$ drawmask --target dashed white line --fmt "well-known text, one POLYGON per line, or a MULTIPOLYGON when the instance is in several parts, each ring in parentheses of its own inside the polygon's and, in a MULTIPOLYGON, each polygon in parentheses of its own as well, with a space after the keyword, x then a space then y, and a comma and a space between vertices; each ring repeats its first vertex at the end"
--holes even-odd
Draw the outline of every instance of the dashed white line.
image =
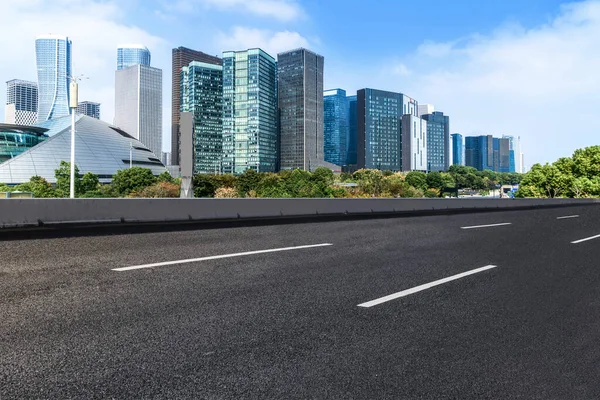
POLYGON ((482 225, 474 226, 461 227, 461 229, 465 230, 472 229, 487 228, 492 227, 496 227, 503 226, 512 225, 512 223, 499 223, 497 224, 482 225))
POLYGON ((381 304, 387 302, 403 297, 422 291, 429 289, 436 286, 441 285, 445 283, 463 278, 467 276, 475 274, 486 271, 492 269, 497 268, 497 266, 491 265, 473 270, 456 275, 446 278, 422 285, 377 299, 364 303, 358 305, 358 307, 366 308, 370 308, 381 304))
POLYGON ((578 218, 581 216, 577 215, 568 215, 570 216, 565 216, 557 217, 557 220, 568 219, 578 218))
POLYGON ((291 247, 271 249, 229 254, 204 257, 192 259, 188 259, 172 261, 141 265, 126 267, 111 269, 114 271, 120 272, 157 267, 191 263, 212 260, 228 258, 248 256, 252 255, 297 250, 330 246, 334 245, 330 243, 323 243, 321 244, 307 245, 291 247))
POLYGON ((571 242, 573 244, 577 244, 589 241, 600 238, 600 235, 595 235, 597 236, 594 236, 586 238, 571 242))

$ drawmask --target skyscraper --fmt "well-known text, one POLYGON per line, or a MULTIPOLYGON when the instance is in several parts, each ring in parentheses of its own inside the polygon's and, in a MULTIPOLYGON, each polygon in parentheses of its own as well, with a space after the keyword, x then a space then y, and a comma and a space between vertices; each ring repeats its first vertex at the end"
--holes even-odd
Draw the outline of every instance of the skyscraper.
POLYGON ((464 165, 463 154, 463 137, 460 133, 452 134, 452 165, 464 165))
POLYGON ((357 163, 357 96, 355 95, 347 97, 348 111, 348 120, 349 118, 348 127, 347 152, 347 158, 346 165, 356 165, 357 163))
POLYGON ((87 101, 83 101, 85 102, 79 102, 77 110, 77 113, 80 114, 86 115, 96 119, 100 119, 100 103, 93 102, 87 101))
POLYGON ((130 45, 122 45, 118 46, 117 53, 117 70, 124 69, 136 65, 140 65, 151 66, 151 54, 147 47, 139 44, 132 44, 130 45))
POLYGON ((423 116, 429 114, 433 114, 435 110, 434 106, 430 104, 423 104, 418 106, 418 114, 419 116, 423 116))
POLYGON ((183 47, 179 47, 172 50, 172 102, 171 135, 171 147, 172 161, 173 165, 179 165, 179 157, 180 153, 179 149, 180 137, 179 129, 181 100, 180 96, 181 84, 181 69, 194 61, 217 65, 222 65, 222 60, 218 57, 209 55, 202 52, 183 47))
POLYGON ((223 136, 223 66, 192 61, 188 67, 182 67, 181 78, 181 112, 191 112, 193 116, 193 139, 194 149, 193 154, 194 174, 201 173, 219 173, 221 169, 222 146, 223 136))
POLYGON ((510 172, 514 172, 521 173, 522 168, 521 159, 521 150, 520 137, 516 137, 507 135, 503 135, 502 138, 509 139, 510 145, 510 172))
POLYGON ((69 101, 69 89, 70 77, 72 73, 71 42, 66 36, 50 35, 37 36, 36 43, 36 58, 38 81, 38 112, 37 121, 41 122, 70 114, 69 101))
POLYGON ((475 137, 465 137, 465 164, 481 171, 486 170, 491 170, 497 172, 510 172, 510 143, 508 138, 495 138, 490 135, 484 135, 475 137))
POLYGON ((296 169, 313 170, 322 164, 324 160, 323 91, 323 79, 324 57, 302 48, 278 54, 277 70, 278 100, 280 135, 280 166, 282 170, 291 170, 296 169))
POLYGON ((403 94, 371 89, 360 89, 357 94, 357 151, 358 155, 357 162, 358 168, 366 168, 397 171, 402 171, 402 116, 408 114, 418 117, 418 102, 403 94))
POLYGON ((426 114, 421 117, 427 121, 428 136, 427 141, 428 149, 427 153, 428 157, 428 171, 432 172, 437 171, 444 171, 448 169, 450 165, 450 135, 449 116, 444 116, 443 112, 434 112, 431 114, 426 114))
POLYGON ((24 81, 15 79, 7 82, 7 96, 5 110, 5 121, 7 124, 28 125, 33 125, 37 122, 38 100, 38 88, 35 82, 24 81))
POLYGON ((349 109, 348 104, 348 99, 346 95, 346 91, 341 89, 325 90, 324 97, 324 157, 325 161, 341 166, 347 164, 347 156, 348 148, 347 144, 348 136, 348 126, 349 120, 348 113, 349 109))
POLYGON ((405 114, 402 118, 402 171, 427 171, 427 121, 410 114, 405 114))
POLYGON ((224 173, 242 173, 248 169, 252 169, 258 172, 275 172, 277 163, 277 109, 276 86, 276 63, 274 58, 262 50, 256 48, 243 51, 229 51, 223 53, 223 153, 222 164, 224 173))
POLYGON ((162 150, 162 70, 148 66, 138 64, 115 72, 115 125, 143 143, 155 154, 161 154, 162 150))

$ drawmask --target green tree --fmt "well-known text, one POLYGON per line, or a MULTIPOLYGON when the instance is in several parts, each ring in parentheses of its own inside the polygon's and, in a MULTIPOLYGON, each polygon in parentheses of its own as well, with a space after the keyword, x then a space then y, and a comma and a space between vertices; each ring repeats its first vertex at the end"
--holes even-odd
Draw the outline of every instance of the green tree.
POLYGON ((320 182, 328 186, 333 184, 334 182, 334 176, 333 172, 329 169, 324 167, 317 167, 313 173, 312 172, 311 178, 313 182, 320 182))
POLYGON ((156 178, 150 169, 138 167, 133 167, 127 169, 119 170, 113 177, 112 185, 119 196, 127 196, 133 192, 138 191, 146 187, 150 186, 156 182, 156 178))
POLYGON ((385 190, 384 183, 385 183, 383 174, 380 170, 370 169, 362 169, 357 171, 353 174, 353 178, 359 186, 360 190, 364 193, 370 195, 368 196, 376 197, 380 196, 385 190))
POLYGON ((281 177, 277 174, 273 173, 267 173, 263 175, 263 176, 257 187, 256 192, 259 197, 268 198, 285 198, 292 197, 287 191, 283 181, 281 177))
POLYGON ((593 146, 583 149, 576 150, 573 156, 573 171, 576 178, 583 177, 589 178, 590 180, 600 175, 600 146, 593 146))
POLYGON ((23 184, 18 186, 15 190, 27 192, 32 192, 35 198, 51 198, 56 196, 55 190, 52 187, 45 179, 39 176, 32 176, 29 182, 23 184))
POLYGON ((407 174, 405 179, 408 184, 413 187, 417 189, 423 190, 423 191, 427 189, 427 176, 425 173, 417 171, 412 171, 407 174))
POLYGON ((175 180, 168 171, 166 171, 162 173, 157 177, 157 182, 164 182, 171 183, 175 183, 175 180))
POLYGON ((219 187, 216 181, 212 175, 204 174, 197 174, 193 177, 194 195, 195 197, 199 198, 214 197, 216 192, 219 187))
MULTIPOLYGON (((61 161, 58 169, 55 170, 56 186, 56 197, 69 197, 70 193, 70 162, 61 161)), ((79 175, 79 168, 75 164, 75 181, 74 185, 76 194, 80 192, 81 179, 79 175)))
POLYGON ((259 183, 260 183, 262 176, 261 174, 252 169, 248 169, 243 173, 237 176, 235 187, 237 191, 241 197, 246 197, 252 191, 256 191, 259 183))
POLYGON ((94 192, 97 191, 99 184, 99 176, 90 172, 88 172, 82 176, 80 187, 80 193, 83 194, 90 192, 94 192))
POLYGON ((439 190, 443 189, 444 183, 444 181, 441 173, 439 172, 431 172, 427 174, 426 179, 427 186, 428 188, 439 189, 439 190))

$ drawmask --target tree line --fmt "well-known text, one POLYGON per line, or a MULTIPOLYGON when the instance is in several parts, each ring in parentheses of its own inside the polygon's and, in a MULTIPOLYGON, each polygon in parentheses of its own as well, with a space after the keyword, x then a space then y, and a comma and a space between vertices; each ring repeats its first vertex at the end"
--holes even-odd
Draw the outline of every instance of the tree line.
MULTIPOLYGON (((218 175, 204 174, 195 175, 193 179, 195 197, 234 198, 352 198, 395 197, 417 198, 424 197, 435 198, 454 194, 461 189, 469 189, 481 192, 492 190, 503 184, 518 184, 523 176, 513 173, 498 173, 491 171, 478 171, 474 168, 462 166, 453 166, 446 172, 410 172, 406 173, 368 169, 362 169, 352 173, 334 174, 331 170, 321 167, 312 172, 297 170, 274 173, 260 173, 250 169, 240 175, 222 174, 218 175)), ((101 184, 98 176, 88 172, 82 176, 76 166, 75 197, 91 198, 147 197, 152 198, 180 197, 180 180, 172 177, 166 172, 156 178, 149 169, 138 167, 118 171, 110 184, 101 184)), ((0 184, 0 192, 9 191, 32 192, 36 198, 63 198, 69 196, 70 184, 70 163, 63 161, 55 172, 56 183, 52 185, 42 178, 37 176, 32 177, 29 182, 13 187, 0 184)))

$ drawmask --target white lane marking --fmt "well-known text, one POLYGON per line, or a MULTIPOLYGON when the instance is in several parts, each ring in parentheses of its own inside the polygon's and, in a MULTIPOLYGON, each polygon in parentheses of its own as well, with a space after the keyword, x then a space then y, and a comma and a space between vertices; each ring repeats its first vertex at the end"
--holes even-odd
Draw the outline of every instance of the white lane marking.
POLYGON ((112 269, 113 271, 122 272, 126 271, 166 266, 190 263, 227 258, 238 257, 260 254, 279 252, 312 248, 330 246, 334 245, 330 243, 322 243, 324 244, 307 245, 291 247, 271 249, 245 252, 221 255, 211 256, 192 259, 188 259, 172 261, 141 265, 126 267, 112 269))
POLYGON ((557 220, 568 219, 577 218, 581 217, 578 215, 571 215, 569 216, 565 216, 557 217, 557 220))
POLYGON ((436 286, 441 285, 445 283, 463 278, 467 276, 479 273, 488 270, 496 268, 498 266, 490 265, 484 267, 473 270, 456 275, 419 286, 393 294, 377 299, 364 303, 358 305, 358 307, 369 308, 373 307, 380 304, 416 293, 422 291, 429 289, 436 286))
POLYGON ((492 227, 496 227, 503 226, 512 225, 512 223, 500 223, 496 224, 482 225, 476 226, 472 226, 462 227, 460 228, 466 230, 469 229, 475 229, 492 227))
POLYGON ((573 244, 577 244, 592 240, 600 238, 600 235, 598 235, 590 237, 575 241, 571 242, 573 244))

